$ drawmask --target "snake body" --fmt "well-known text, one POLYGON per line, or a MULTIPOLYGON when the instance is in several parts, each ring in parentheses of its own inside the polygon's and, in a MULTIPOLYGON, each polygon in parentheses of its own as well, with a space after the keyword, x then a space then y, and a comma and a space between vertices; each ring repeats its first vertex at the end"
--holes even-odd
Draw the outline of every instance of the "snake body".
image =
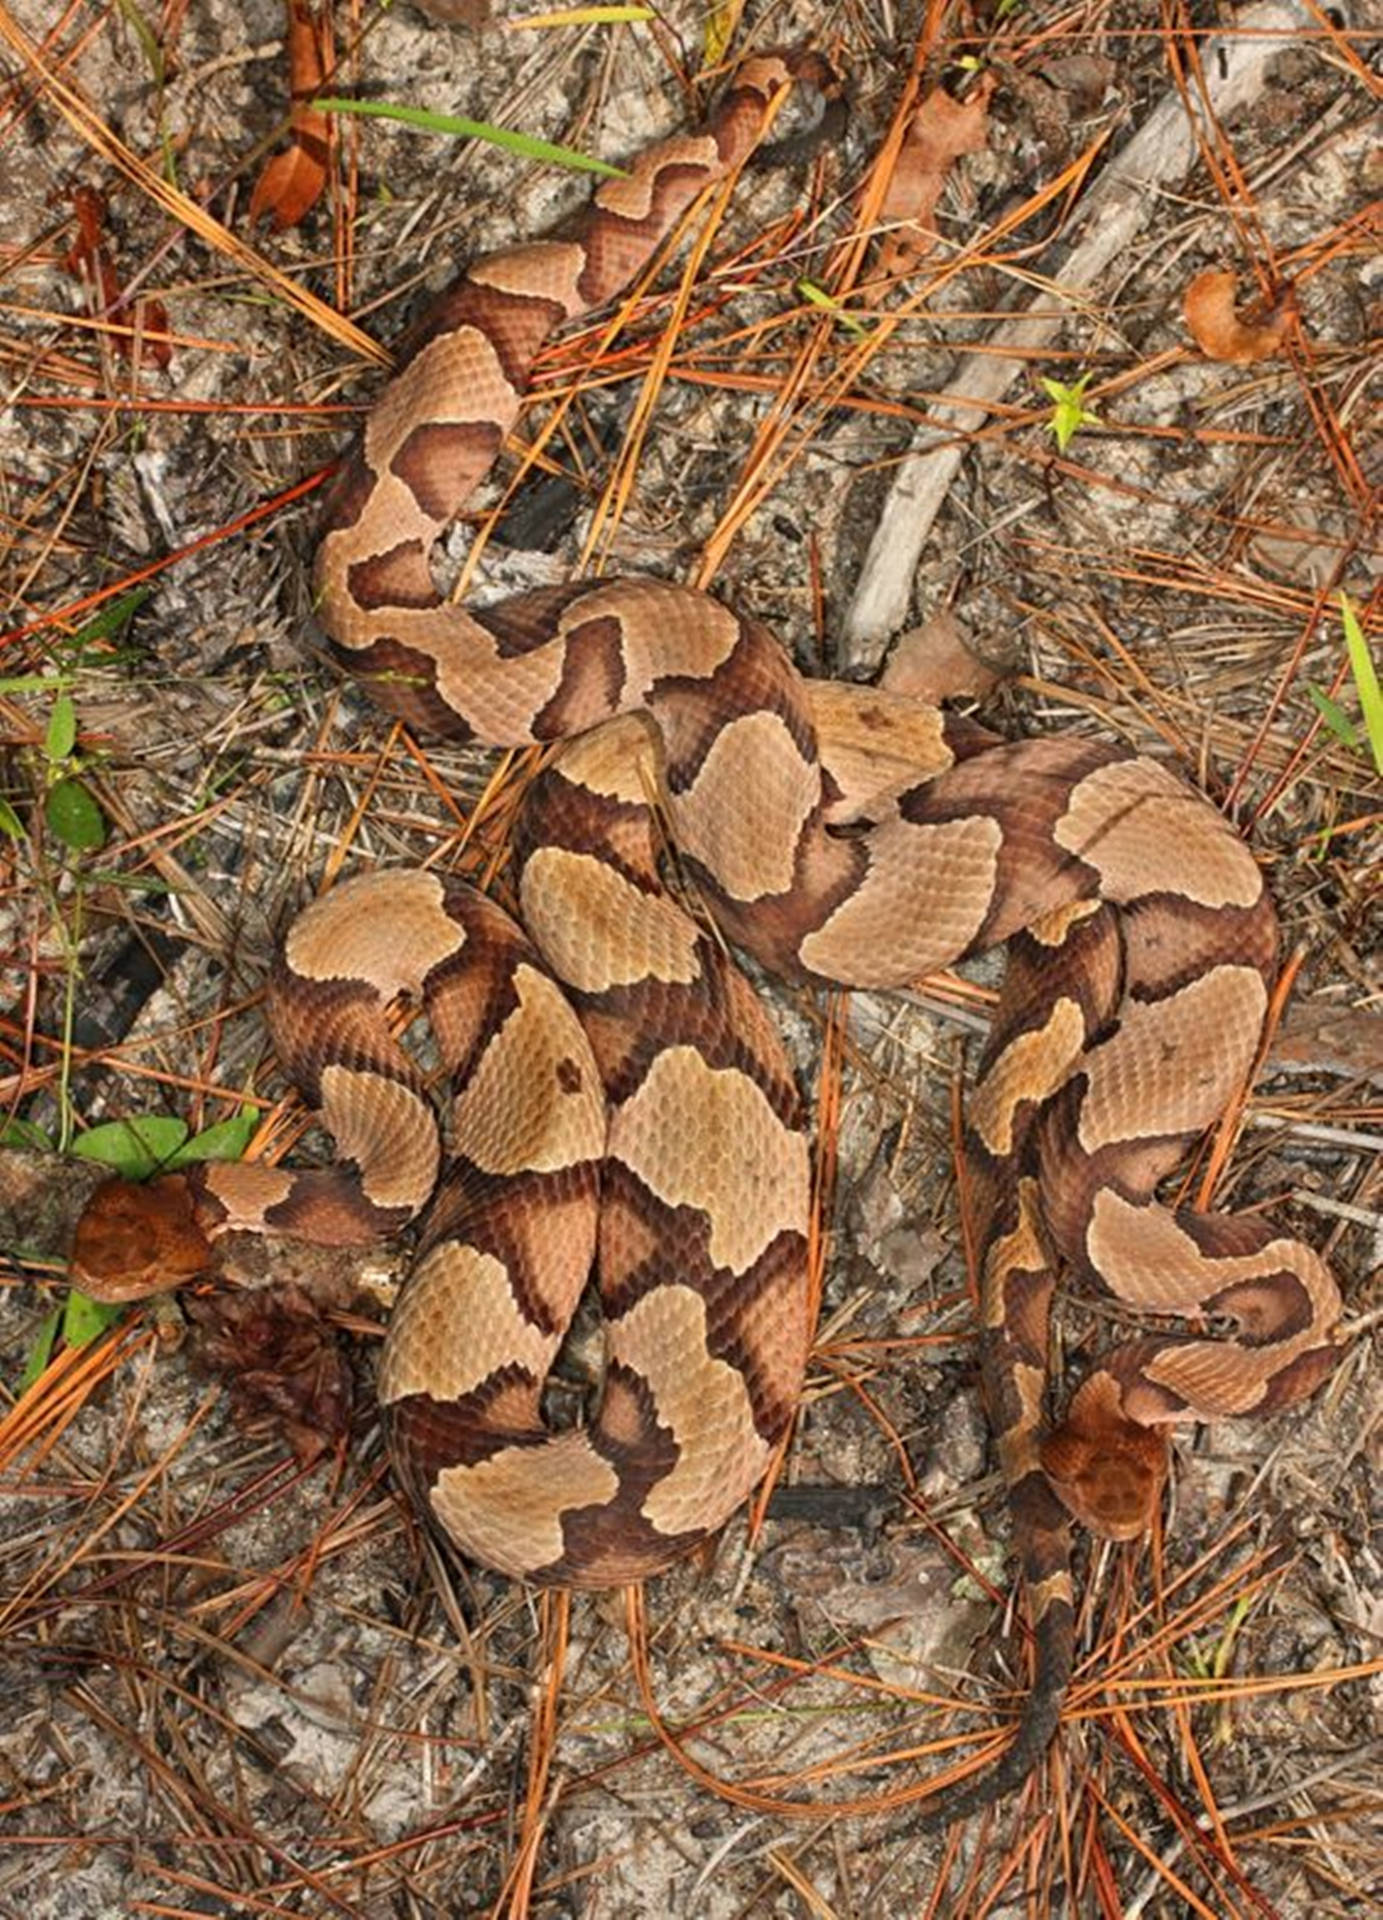
POLYGON ((706 130, 647 149, 561 237, 518 245, 474 264, 430 314, 335 485, 316 561, 318 613, 336 660, 411 726, 502 746, 569 741, 529 794, 519 830, 516 890, 523 929, 469 889, 425 873, 368 874, 333 890, 294 923, 273 969, 268 1014, 280 1056, 353 1165, 311 1172, 216 1164, 139 1189, 106 1188, 79 1228, 74 1272, 90 1290, 131 1293, 186 1276, 231 1227, 359 1242, 422 1217, 419 1257, 390 1326, 379 1383, 394 1464, 421 1508, 468 1555, 525 1580, 594 1588, 653 1574, 719 1527, 762 1475, 793 1419, 807 1356, 809 1156, 803 1109, 780 1039, 721 945, 664 890, 655 795, 688 878, 723 933, 787 979, 888 988, 1005 941, 1008 971, 967 1123, 968 1204, 981 1278, 981 1360, 1037 1642, 1035 1681, 1017 1740, 961 1811, 1020 1779, 1047 1744, 1072 1658, 1069 1513, 1117 1539, 1146 1528, 1165 1474, 1165 1428, 1178 1418, 1271 1412, 1309 1391, 1334 1364, 1338 1290, 1315 1253, 1260 1218, 1169 1209, 1154 1194, 1188 1143, 1222 1115, 1253 1066, 1275 973, 1276 919, 1255 860, 1216 810, 1159 764, 1070 735, 1010 743, 900 696, 803 680, 771 634, 701 593, 649 580, 545 588, 482 610, 444 603, 430 574, 431 549, 514 426, 529 364, 549 332, 623 289, 696 196, 743 161, 800 64, 771 56, 742 67, 706 130), (1043 1413, 1049 1300, 1062 1271, 1151 1313, 1211 1316, 1232 1332, 1155 1332, 1118 1347, 1091 1372, 1055 1430, 1043 1413), (608 1334, 604 1394, 588 1428, 549 1433, 539 1395, 594 1255, 608 1334), (401 990, 426 1002, 452 1084, 449 1136, 383 1016, 401 990))

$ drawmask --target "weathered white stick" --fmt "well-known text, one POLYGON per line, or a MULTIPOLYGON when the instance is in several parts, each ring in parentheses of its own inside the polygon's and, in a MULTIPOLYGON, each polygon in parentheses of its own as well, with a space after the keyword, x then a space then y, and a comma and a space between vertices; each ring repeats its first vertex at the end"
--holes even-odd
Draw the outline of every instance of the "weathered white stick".
MULTIPOLYGON (((1189 115, 1181 94, 1170 92, 1090 191, 1078 213, 1076 227, 1082 235, 1059 271, 1059 285, 1035 296, 1027 311, 995 328, 986 351, 966 357, 945 392, 959 397, 940 401, 897 471, 840 632, 843 666, 876 666, 885 645, 907 618, 914 574, 928 533, 967 448, 965 437, 983 424, 990 407, 1023 371, 1025 360, 993 353, 997 346, 1026 355, 1050 342, 1065 317, 1052 309, 1053 297, 1075 305, 1085 298, 1112 260, 1128 247, 1150 208, 1150 188, 1184 178, 1197 156, 1196 123, 1204 111, 1196 100, 1189 115)), ((1290 0, 1265 0, 1241 13, 1233 33, 1213 38, 1202 48, 1201 61, 1213 114, 1221 118, 1252 98, 1261 88, 1269 61, 1310 21, 1307 8, 1290 0)))

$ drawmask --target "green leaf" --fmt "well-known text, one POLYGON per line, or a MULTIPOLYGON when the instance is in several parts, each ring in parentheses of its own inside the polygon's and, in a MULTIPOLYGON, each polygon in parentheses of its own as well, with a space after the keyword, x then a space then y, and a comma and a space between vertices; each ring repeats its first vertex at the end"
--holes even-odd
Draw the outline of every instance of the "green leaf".
POLYGON ((188 1127, 183 1119, 168 1116, 148 1115, 130 1117, 91 1128, 73 1141, 71 1150, 77 1156, 110 1167, 128 1179, 139 1180, 163 1169, 188 1138, 188 1127))
POLYGON ((49 790, 44 803, 45 817, 51 830, 60 842, 74 851, 93 851, 104 845, 106 837, 105 821, 99 806, 89 789, 79 779, 67 776, 49 790))
POLYGON ((426 131, 485 141, 532 160, 546 162, 607 177, 626 178, 625 171, 605 162, 564 147, 539 140, 534 137, 485 123, 393 103, 332 97, 314 99, 310 104, 317 111, 386 119, 426 131))
POLYGON ((1083 396, 1094 373, 1088 372, 1069 385, 1043 377, 1039 384, 1053 404, 1053 411, 1046 424, 1056 438, 1059 452, 1064 453, 1075 434, 1084 426, 1100 424, 1098 416, 1083 405, 1083 396))
POLYGON ((214 1160, 237 1160, 242 1158, 258 1125, 258 1110, 247 1103, 234 1115, 203 1130, 184 1143, 171 1157, 167 1164, 172 1169, 195 1162, 214 1160))
POLYGON ((63 1317, 63 1309, 59 1307, 51 1310, 44 1318, 29 1349, 17 1385, 17 1394, 22 1396, 42 1374, 50 1358, 63 1317))
POLYGON ((1341 592, 1341 616, 1350 663, 1376 772, 1383 776, 1383 697, 1374 663, 1357 611, 1348 596, 1341 592))
POLYGON ((831 313, 842 327, 856 337, 866 338, 871 330, 847 310, 837 298, 811 280, 803 278, 796 283, 797 292, 806 303, 831 313))
POLYGON ((152 596, 153 588, 147 584, 133 588, 111 600, 64 643, 69 650, 79 650, 94 642, 110 639, 121 633, 137 611, 152 596))
POLYGON ((34 1123, 15 1116, 9 1116, 0 1122, 0 1148, 54 1151, 54 1143, 45 1131, 34 1123))
POLYGON ((66 691, 60 691, 56 696, 45 735, 44 754, 51 764, 57 764, 69 759, 76 741, 77 727, 74 701, 66 691))
POLYGON ((8 801, 0 798, 0 830, 16 840, 23 840, 26 836, 22 820, 8 801))
POLYGON ((1315 683, 1308 683, 1307 691, 1329 731, 1350 748, 1357 750, 1361 744, 1358 732, 1348 715, 1315 683))
POLYGON ((62 1328, 64 1340, 69 1347, 80 1348, 89 1344, 123 1315, 125 1308, 124 1303, 108 1303, 95 1300, 74 1289, 68 1297, 63 1315, 62 1328))

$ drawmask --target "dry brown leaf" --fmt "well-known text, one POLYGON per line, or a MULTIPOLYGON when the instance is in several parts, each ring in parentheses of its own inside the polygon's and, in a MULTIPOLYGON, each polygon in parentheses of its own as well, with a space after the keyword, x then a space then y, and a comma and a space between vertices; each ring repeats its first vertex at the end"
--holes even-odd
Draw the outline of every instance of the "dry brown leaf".
POLYGON ((880 683, 890 690, 935 703, 947 698, 984 695, 994 687, 1000 676, 997 668, 974 651, 963 624, 950 609, 938 609, 921 625, 905 631, 895 643, 880 683))
POLYGON ((172 346, 166 337, 168 322, 165 306, 155 297, 140 297, 132 302, 123 293, 106 232, 107 208, 104 196, 96 189, 82 185, 74 190, 73 201, 78 236, 63 261, 66 269, 87 283, 95 316, 128 325, 132 317, 137 333, 115 333, 116 348, 128 361, 136 352, 136 335, 141 331, 153 336, 143 343, 143 351, 160 369, 169 366, 172 346))
POLYGON ((333 58, 329 23, 315 18, 309 0, 288 0, 287 45, 292 103, 290 114, 290 144, 287 150, 270 158, 260 173, 251 196, 249 215, 252 224, 267 214, 279 232, 296 224, 318 200, 325 185, 329 153, 329 123, 326 116, 311 109, 310 102, 322 92, 324 76, 333 58))
POLYGON ((986 143, 988 105, 997 81, 993 74, 982 75, 963 103, 938 86, 918 106, 905 136, 880 209, 881 221, 903 223, 885 237, 880 248, 879 269, 886 282, 896 280, 911 272, 936 243, 938 236, 932 219, 949 170, 957 156, 981 150, 986 143))
POLYGON ((1242 318, 1235 308, 1236 276, 1231 270, 1208 269, 1195 277, 1185 294, 1184 309, 1187 326, 1201 351, 1213 361, 1248 365, 1281 353, 1285 338, 1298 319, 1294 296, 1289 288, 1271 313, 1242 318))

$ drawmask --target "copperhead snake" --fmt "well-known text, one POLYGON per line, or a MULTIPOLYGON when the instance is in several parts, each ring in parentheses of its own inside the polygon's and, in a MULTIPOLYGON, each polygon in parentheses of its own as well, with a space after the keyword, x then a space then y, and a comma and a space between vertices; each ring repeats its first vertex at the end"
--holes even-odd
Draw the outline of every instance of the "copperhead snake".
POLYGON ((99 1192, 78 1226, 72 1275, 90 1293, 129 1298, 201 1272, 230 1228, 357 1244, 421 1221, 417 1260, 389 1328, 378 1386, 394 1468, 420 1508, 464 1554, 526 1581, 599 1588, 655 1574, 723 1524, 762 1476, 791 1425, 807 1362, 809 1149, 804 1108, 779 1036, 722 944, 664 889, 657 796, 686 876, 722 932, 786 979, 900 987, 1001 941, 1008 969, 967 1122, 968 1205, 981 1279, 981 1361, 1036 1641, 1035 1678, 1013 1746, 948 1812, 982 1804, 1023 1779, 1049 1742, 1073 1658, 1069 1515, 1118 1540, 1143 1532, 1160 1496, 1171 1421, 1275 1411, 1310 1391, 1334 1366, 1338 1289, 1317 1255, 1261 1218, 1169 1210, 1154 1195, 1189 1143, 1222 1114, 1253 1066, 1275 973, 1276 919, 1254 858, 1212 806, 1158 763, 1073 735, 1003 742, 968 721, 878 690, 804 681, 768 631, 698 592, 639 578, 545 588, 481 610, 443 603, 429 572, 432 548, 513 428, 532 356, 555 327, 615 297, 704 188, 742 164, 780 91, 821 63, 770 56, 741 68, 706 129, 650 147, 562 234, 479 260, 432 309, 335 484, 316 557, 317 609, 334 658, 411 727, 502 746, 568 740, 525 800, 514 875, 522 929, 486 898, 428 872, 368 873, 332 890, 291 926, 272 970, 267 1016, 284 1068, 323 1117, 347 1166, 311 1171, 227 1164, 99 1192), (1153 1332, 1105 1355, 1054 1429, 1043 1411, 1049 1305, 1058 1273, 1155 1314, 1209 1315, 1235 1331, 1153 1332), (549 1434, 538 1398, 594 1257, 607 1324, 604 1394, 588 1428, 549 1434), (425 1001, 453 1089, 445 1137, 418 1068, 391 1035, 384 1010, 401 991, 425 1001))

